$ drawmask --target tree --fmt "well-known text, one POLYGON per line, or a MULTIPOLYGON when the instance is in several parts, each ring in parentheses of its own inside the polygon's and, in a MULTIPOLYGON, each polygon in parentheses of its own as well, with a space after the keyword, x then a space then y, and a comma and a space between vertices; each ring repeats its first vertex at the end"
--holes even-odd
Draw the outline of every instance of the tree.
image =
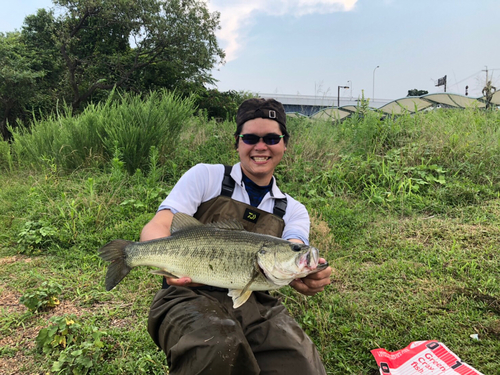
POLYGON ((27 50, 26 46, 22 43, 18 32, 4 34, 0 32, 0 134, 5 139, 10 139, 10 134, 7 128, 7 123, 14 125, 17 119, 33 102, 35 98, 34 91, 37 81, 45 75, 44 70, 37 70, 36 66, 38 62, 36 54, 27 50))
POLYGON ((232 90, 224 92, 221 92, 215 89, 208 90, 202 89, 195 92, 194 99, 199 110, 205 111, 208 118, 210 119, 227 120, 231 120, 235 118, 237 113, 237 109, 244 100, 252 97, 252 94, 247 92, 239 92, 232 90))
POLYGON ((412 89, 413 90, 408 90, 408 97, 411 96, 420 96, 428 94, 428 91, 424 90, 412 89))
POLYGON ((40 13, 28 19, 23 30, 26 39, 47 41, 47 31, 52 43, 56 48, 64 66, 66 78, 66 86, 74 111, 104 90, 109 90, 116 87, 138 91, 159 86, 172 88, 181 83, 202 84, 213 82, 209 71, 218 63, 222 63, 225 55, 218 45, 215 34, 219 26, 219 13, 209 13, 205 2, 198 0, 123 0, 119 1, 99 0, 53 0, 54 4, 59 7, 58 16, 54 17, 52 12, 40 13), (157 72, 156 78, 161 84, 156 86, 151 78, 157 72), (45 25, 42 30, 36 26, 45 25))

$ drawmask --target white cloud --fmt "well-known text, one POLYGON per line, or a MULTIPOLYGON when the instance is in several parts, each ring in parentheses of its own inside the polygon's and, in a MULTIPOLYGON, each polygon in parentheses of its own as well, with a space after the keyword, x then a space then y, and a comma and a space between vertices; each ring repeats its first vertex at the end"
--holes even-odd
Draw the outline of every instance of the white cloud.
POLYGON ((326 14, 341 11, 349 11, 353 9, 358 0, 254 0, 250 2, 247 0, 212 0, 208 2, 208 6, 211 11, 219 11, 221 15, 221 30, 216 34, 226 53, 226 61, 236 60, 238 51, 244 42, 244 32, 246 28, 252 24, 252 16, 257 14, 274 15, 278 16, 287 15, 298 17, 310 14, 326 14))

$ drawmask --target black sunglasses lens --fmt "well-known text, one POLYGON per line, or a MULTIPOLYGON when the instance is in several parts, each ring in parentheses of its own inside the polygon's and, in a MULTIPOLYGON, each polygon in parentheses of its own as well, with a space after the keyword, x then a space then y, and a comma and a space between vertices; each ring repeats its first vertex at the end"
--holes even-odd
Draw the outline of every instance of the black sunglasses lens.
MULTIPOLYGON (((245 135, 240 135, 241 138, 244 143, 250 145, 254 145, 258 143, 261 138, 261 137, 258 136, 253 134, 243 134, 245 135)), ((262 137, 263 141, 268 145, 275 145, 279 143, 282 137, 276 134, 269 134, 262 137)))
POLYGON ((259 141, 260 139, 261 138, 253 134, 245 134, 241 136, 242 140, 245 144, 252 145, 257 144, 259 141))
POLYGON ((280 136, 276 135, 267 135, 263 137, 264 142, 268 145, 274 145, 278 144, 281 138, 280 136))

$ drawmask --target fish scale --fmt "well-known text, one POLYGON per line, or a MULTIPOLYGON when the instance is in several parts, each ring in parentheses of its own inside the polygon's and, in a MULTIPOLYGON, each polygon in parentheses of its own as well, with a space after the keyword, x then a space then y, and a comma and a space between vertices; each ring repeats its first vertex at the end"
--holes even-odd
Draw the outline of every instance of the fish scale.
MULTIPOLYGON (((189 276, 196 283, 208 284, 218 287, 228 287, 228 282, 233 288, 242 289, 250 280, 255 270, 256 263, 255 256, 255 248, 245 247, 246 242, 239 239, 232 241, 232 245, 229 249, 223 245, 231 241, 230 235, 234 238, 234 233, 219 233, 218 229, 206 230, 201 229, 194 233, 179 233, 179 240, 176 234, 152 244, 146 243, 132 243, 126 249, 127 256, 126 263, 131 268, 138 266, 152 266, 167 270, 171 274, 178 277, 189 276), (192 263, 190 268, 185 268, 188 263, 192 263), (218 242, 222 245, 213 245, 218 242), (191 245, 196 242, 196 246, 191 245)), ((254 290, 267 290, 273 287, 262 274, 255 282, 254 290)))
POLYGON ((199 283, 228 289, 235 308, 241 306, 249 297, 253 291, 262 291, 280 288, 295 279, 326 268, 327 264, 318 264, 319 255, 316 248, 275 237, 245 231, 240 223, 233 221, 203 225, 193 217, 182 213, 174 214, 171 228, 172 236, 143 242, 120 240, 113 240, 100 249, 100 255, 103 259, 111 262, 106 275, 106 290, 111 290, 136 266, 150 266, 160 268, 153 273, 176 277, 190 277, 193 283, 199 283))

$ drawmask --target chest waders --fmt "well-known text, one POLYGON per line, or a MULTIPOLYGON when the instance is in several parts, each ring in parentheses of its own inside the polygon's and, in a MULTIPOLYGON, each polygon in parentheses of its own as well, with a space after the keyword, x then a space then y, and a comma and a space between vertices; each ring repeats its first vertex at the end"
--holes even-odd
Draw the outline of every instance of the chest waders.
MULTIPOLYGON (((172 286, 157 292, 150 310, 148 321, 148 331, 153 340, 165 353, 170 375, 326 375, 321 359, 313 343, 297 323, 288 313, 284 305, 277 299, 265 292, 253 292, 249 300, 237 310, 232 307, 232 299, 227 296, 227 289, 205 286, 189 288, 172 286)), ((221 195, 200 205, 194 217, 204 223, 230 219, 235 219, 243 223, 246 230, 281 237, 284 227, 283 215, 286 209, 286 199, 275 200, 274 213, 269 213, 231 199, 235 184, 234 180, 230 177, 231 167, 226 167, 221 195)))
POLYGON ((225 166, 225 172, 220 195, 200 205, 197 212, 193 216, 204 224, 232 219, 241 222, 247 231, 281 237, 284 229, 284 225, 283 217, 286 211, 287 203, 286 198, 276 199, 272 214, 242 202, 231 199, 235 186, 235 182, 230 175, 232 168, 231 166, 225 166))
MULTIPOLYGON (((242 223, 246 231, 262 234, 272 235, 276 237, 281 237, 285 224, 283 218, 286 211, 287 203, 286 198, 276 199, 272 214, 242 202, 231 199, 235 185, 235 181, 230 175, 233 166, 225 166, 225 171, 221 189, 221 194, 214 198, 201 204, 196 212, 193 216, 201 222, 205 224, 227 220, 236 220, 242 223)), ((227 289, 210 286, 195 287, 198 289, 216 291, 227 291, 227 289)), ((169 287, 164 277, 162 287, 164 289, 169 287)))

